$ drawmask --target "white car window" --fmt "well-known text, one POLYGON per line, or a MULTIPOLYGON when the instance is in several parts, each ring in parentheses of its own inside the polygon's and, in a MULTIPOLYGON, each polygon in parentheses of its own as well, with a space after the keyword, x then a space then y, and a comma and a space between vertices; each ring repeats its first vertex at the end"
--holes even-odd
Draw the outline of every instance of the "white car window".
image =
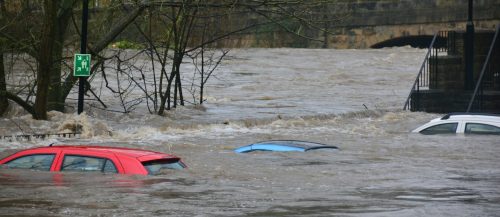
POLYGON ((427 128, 421 131, 420 132, 420 133, 428 135, 433 134, 443 134, 456 133, 456 131, 458 124, 457 122, 451 122, 453 123, 448 123, 435 125, 427 128))
POLYGON ((493 134, 500 135, 500 128, 492 125, 476 123, 467 123, 465 129, 465 133, 470 134, 493 134))

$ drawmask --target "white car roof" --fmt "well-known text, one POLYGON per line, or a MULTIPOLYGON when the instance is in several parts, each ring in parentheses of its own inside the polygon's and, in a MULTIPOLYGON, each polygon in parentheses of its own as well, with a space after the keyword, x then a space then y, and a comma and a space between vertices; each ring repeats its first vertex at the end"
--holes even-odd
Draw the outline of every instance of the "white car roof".
POLYGON ((434 125, 441 123, 448 123, 456 121, 466 121, 482 123, 489 123, 498 126, 500 126, 500 116, 498 115, 493 114, 471 113, 452 113, 444 116, 440 118, 436 118, 421 126, 412 131, 413 132, 419 132, 422 130, 434 125))
POLYGON ((453 114, 448 114, 444 116, 441 118, 437 118, 431 121, 446 120, 448 120, 453 121, 451 120, 464 121, 466 120, 477 121, 496 122, 500 122, 500 117, 499 115, 489 114, 475 114, 473 113, 469 114, 465 113, 455 114, 451 113, 453 114))

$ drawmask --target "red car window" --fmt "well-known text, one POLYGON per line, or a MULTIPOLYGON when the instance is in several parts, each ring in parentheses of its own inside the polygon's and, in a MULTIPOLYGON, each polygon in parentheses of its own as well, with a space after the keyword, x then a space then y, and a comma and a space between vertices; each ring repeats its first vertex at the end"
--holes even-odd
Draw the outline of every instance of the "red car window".
POLYGON ((143 162, 142 163, 148 172, 149 175, 156 175, 162 173, 165 169, 169 170, 173 169, 175 170, 179 170, 187 167, 186 166, 180 159, 179 159, 174 158, 170 159, 163 159, 151 161, 143 162))
POLYGON ((113 162, 109 159, 97 157, 84 156, 74 155, 65 155, 63 161, 62 165, 60 169, 62 171, 74 171, 93 172, 114 173, 118 173, 116 167, 113 162))
POLYGON ((53 162, 55 155, 56 154, 34 154, 32 155, 28 155, 19 157, 10 161, 6 163, 5 164, 10 168, 28 169, 41 170, 49 171, 53 162))

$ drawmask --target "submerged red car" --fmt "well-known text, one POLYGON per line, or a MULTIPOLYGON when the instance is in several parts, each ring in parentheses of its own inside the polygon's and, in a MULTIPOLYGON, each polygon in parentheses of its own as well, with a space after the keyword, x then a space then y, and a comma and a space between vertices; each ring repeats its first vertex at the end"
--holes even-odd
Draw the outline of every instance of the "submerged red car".
POLYGON ((139 175, 152 175, 157 174, 164 169, 182 169, 187 167, 179 157, 172 155, 159 152, 145 150, 126 148, 99 146, 84 146, 58 145, 56 146, 38 147, 20 151, 5 158, 0 160, 0 164, 7 168, 29 169, 51 171, 69 171, 92 172, 113 173, 139 175))

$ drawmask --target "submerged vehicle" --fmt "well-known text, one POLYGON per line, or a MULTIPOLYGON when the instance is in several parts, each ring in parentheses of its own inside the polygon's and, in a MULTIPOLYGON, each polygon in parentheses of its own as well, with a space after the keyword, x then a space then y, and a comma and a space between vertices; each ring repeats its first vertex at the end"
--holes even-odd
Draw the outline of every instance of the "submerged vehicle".
POLYGON ((115 147, 80 145, 82 146, 70 145, 61 145, 53 146, 39 147, 23 150, 4 158, 0 160, 0 165, 5 168, 24 169, 29 169, 47 171, 67 171, 90 172, 112 173, 138 175, 152 175, 157 174, 164 169, 182 169, 187 167, 179 157, 172 155, 159 152, 137 149, 115 147))
POLYGON ((434 119, 412 131, 412 132, 424 134, 428 135, 437 134, 453 134, 457 133, 470 134, 487 134, 500 135, 500 116, 494 114, 472 113, 451 113, 439 118, 434 119))
POLYGON ((305 152, 313 150, 326 149, 333 149, 337 150, 339 147, 318 143, 305 141, 293 140, 271 140, 267 141, 264 141, 243 146, 233 150, 237 153, 246 153, 256 151, 278 151, 282 152, 293 151, 305 152))

